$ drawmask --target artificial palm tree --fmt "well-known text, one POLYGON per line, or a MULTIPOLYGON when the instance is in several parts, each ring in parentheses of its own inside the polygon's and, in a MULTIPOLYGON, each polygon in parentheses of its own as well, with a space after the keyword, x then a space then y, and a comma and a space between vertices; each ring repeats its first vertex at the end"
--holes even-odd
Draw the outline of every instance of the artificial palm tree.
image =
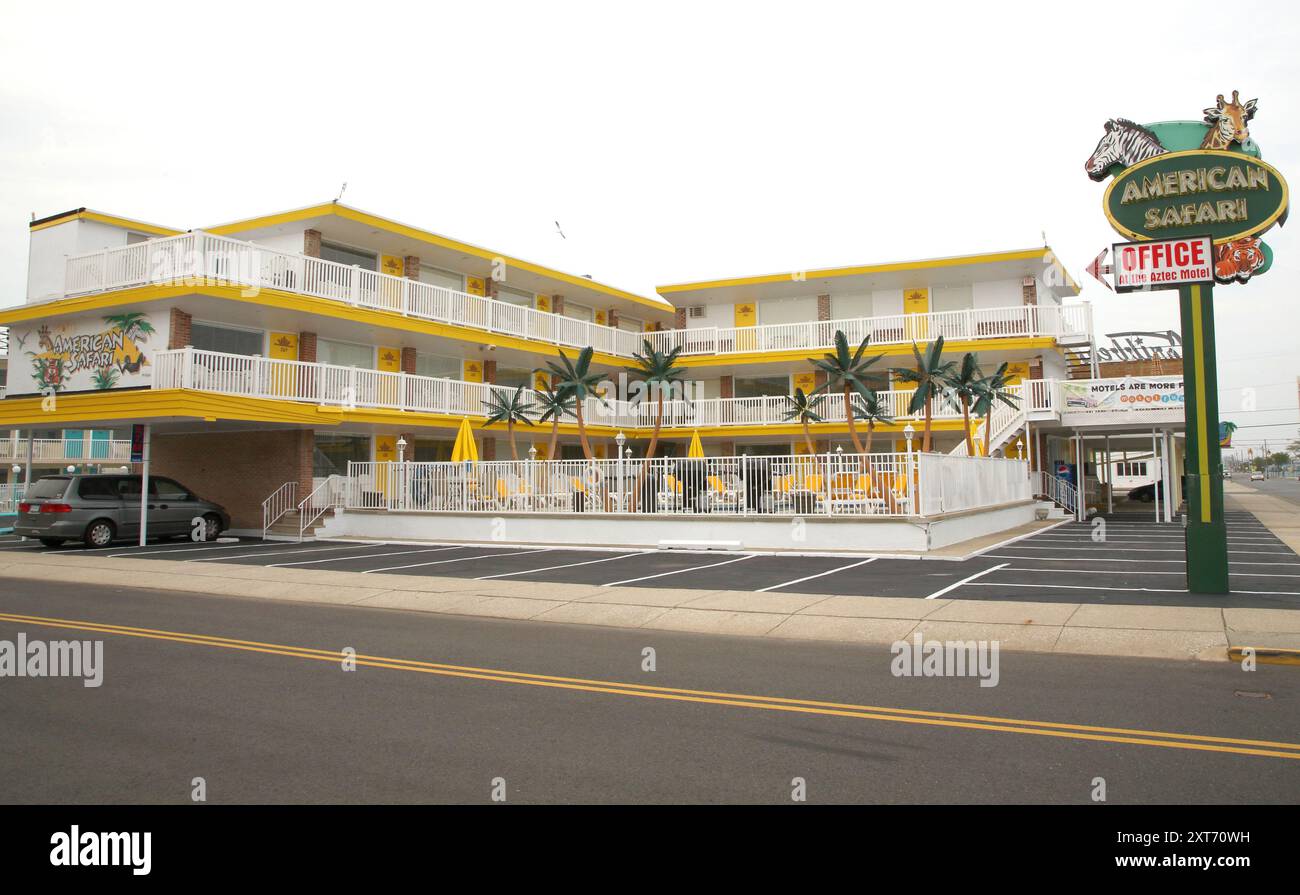
POLYGON ((664 392, 684 381, 685 368, 676 365, 676 360, 682 349, 680 345, 665 353, 657 351, 649 340, 644 340, 643 354, 632 354, 637 364, 626 368, 629 373, 639 376, 656 395, 657 409, 653 434, 646 451, 645 459, 649 460, 654 456, 659 438, 664 415, 664 392))
POLYGON ((917 385, 909 405, 909 415, 924 409, 923 452, 929 452, 931 447, 932 402, 942 395, 945 380, 955 365, 954 361, 941 361, 944 338, 940 335, 925 354, 914 341, 913 350, 916 362, 916 369, 900 368, 893 371, 896 380, 913 383, 917 385))
POLYGON ((984 432, 984 455, 987 456, 991 437, 991 414, 996 404, 1002 403, 1014 409, 1018 407, 1019 396, 1008 389, 1012 376, 1007 372, 1009 366, 1008 362, 1003 362, 992 375, 979 381, 978 394, 973 410, 977 417, 985 417, 984 432))
POLYGON ((894 421, 887 401, 882 400, 877 392, 872 389, 866 389, 862 396, 861 406, 855 409, 856 417, 867 423, 867 436, 864 453, 870 454, 875 424, 891 425, 894 421))
POLYGON ((491 391, 489 400, 481 402, 488 411, 485 427, 500 422, 506 425, 513 460, 519 461, 514 427, 519 421, 532 427, 531 407, 523 401, 523 396, 526 386, 521 385, 511 394, 496 390, 491 391))
POLYGON ((870 336, 865 336, 856 351, 851 354, 844 331, 837 330, 834 337, 835 352, 825 354, 823 360, 809 360, 813 367, 827 376, 826 383, 814 391, 814 394, 842 388, 846 421, 851 439, 858 453, 865 453, 857 433, 852 404, 852 395, 855 391, 863 398, 871 390, 866 381, 866 370, 882 358, 882 354, 864 360, 863 356, 869 344, 870 336))
POLYGON ((801 424, 804 436, 810 455, 816 455, 815 446, 811 438, 809 427, 810 423, 821 423, 825 420, 819 413, 824 396, 816 395, 806 395, 802 388, 796 388, 794 396, 785 396, 786 405, 783 418, 787 421, 797 420, 801 424))
POLYGON ((589 371, 594 349, 589 346, 581 350, 575 362, 571 361, 561 349, 558 353, 561 362, 547 361, 548 370, 539 370, 534 372, 549 372, 554 386, 558 392, 574 399, 574 414, 578 425, 580 441, 585 458, 590 461, 594 458, 587 436, 583 409, 586 398, 596 395, 596 387, 603 378, 601 374, 589 371))
POLYGON ((545 389, 534 389, 534 402, 536 409, 541 411, 537 421, 544 423, 550 420, 552 425, 550 440, 546 459, 556 459, 556 451, 558 439, 558 427, 562 417, 574 415, 574 400, 571 395, 557 391, 548 383, 545 389))
POLYGON ((976 454, 971 428, 970 407, 980 398, 983 375, 976 355, 968 352, 963 357, 961 363, 948 373, 944 381, 950 395, 957 400, 960 405, 963 415, 965 438, 969 457, 976 454))

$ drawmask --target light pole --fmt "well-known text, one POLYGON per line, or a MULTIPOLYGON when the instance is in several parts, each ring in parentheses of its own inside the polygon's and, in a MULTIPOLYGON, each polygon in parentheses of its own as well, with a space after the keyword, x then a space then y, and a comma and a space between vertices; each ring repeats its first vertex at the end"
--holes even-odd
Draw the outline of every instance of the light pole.
POLYGON ((918 490, 914 474, 913 442, 915 433, 915 427, 909 422, 905 427, 903 431, 906 447, 906 479, 909 498, 909 509, 913 515, 919 515, 918 490))
POLYGON ((399 498, 403 507, 407 505, 406 494, 406 479, 404 463, 404 458, 407 442, 400 434, 396 444, 398 455, 398 460, 399 464, 398 468, 399 498))
MULTIPOLYGON (((625 501, 624 486, 624 447, 626 440, 625 434, 621 430, 615 435, 616 447, 617 470, 618 506, 620 510, 623 509, 625 501)), ((626 453, 630 456, 631 452, 629 448, 626 453)))

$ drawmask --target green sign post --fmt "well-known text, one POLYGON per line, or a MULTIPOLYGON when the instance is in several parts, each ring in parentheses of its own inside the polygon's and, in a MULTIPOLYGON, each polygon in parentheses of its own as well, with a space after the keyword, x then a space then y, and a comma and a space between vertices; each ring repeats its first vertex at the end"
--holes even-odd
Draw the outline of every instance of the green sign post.
POLYGON ((1152 250, 1124 249, 1125 266, 1117 256, 1116 271, 1147 288, 1179 288, 1182 329, 1186 436, 1184 494, 1187 505, 1185 543, 1188 590, 1193 593, 1228 594, 1229 584, 1214 333, 1213 283, 1242 283, 1269 270, 1273 253, 1259 238, 1268 228, 1285 221, 1289 204, 1288 186, 1278 170, 1263 162, 1246 126, 1256 113, 1257 100, 1241 101, 1236 90, 1228 102, 1221 94, 1201 122, 1165 122, 1143 126, 1122 118, 1111 119, 1084 170, 1096 182, 1113 177, 1103 199, 1103 209, 1114 230, 1152 250), (1213 242, 1213 259, 1194 257, 1193 233, 1213 242), (1157 252, 1152 241, 1164 241, 1157 252))
POLYGON ((1185 544, 1188 590, 1193 593, 1226 594, 1229 590, 1226 524, 1224 519, 1222 462, 1219 444, 1219 413, 1214 331, 1213 286, 1207 285, 1179 286, 1183 349, 1186 442, 1185 455, 1185 497, 1187 505, 1185 544))

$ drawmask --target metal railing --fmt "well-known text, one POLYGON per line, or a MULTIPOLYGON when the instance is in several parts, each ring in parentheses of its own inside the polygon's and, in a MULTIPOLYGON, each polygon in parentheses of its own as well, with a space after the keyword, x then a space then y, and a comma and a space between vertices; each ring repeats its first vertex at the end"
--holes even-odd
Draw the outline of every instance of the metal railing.
POLYGON ((26 491, 26 486, 21 483, 5 483, 0 485, 0 514, 11 514, 16 513, 18 504, 22 499, 26 491))
MULTIPOLYGON (((351 367, 232 354, 189 348, 156 352, 152 389, 191 389, 231 395, 303 402, 348 408, 377 408, 453 415, 486 416, 484 404, 495 393, 510 396, 514 390, 506 386, 351 367)), ((746 398, 719 398, 664 401, 664 428, 719 427, 786 424, 789 403, 783 395, 746 398)), ((653 427, 658 410, 654 402, 605 401, 592 397, 584 402, 584 418, 593 425, 639 428, 653 427)), ((919 419, 922 414, 909 414, 910 390, 888 390, 877 394, 894 419, 919 419)), ((831 393, 823 399, 818 413, 829 423, 845 422, 843 395, 831 393)), ((936 400, 931 408, 933 420, 961 419, 960 407, 936 400)), ((994 414, 995 433, 1006 423, 1003 405, 994 414)), ((535 393, 526 389, 522 398, 526 406, 536 405, 535 393)), ((1025 396, 1024 384, 1008 389, 1023 403, 1025 396)), ((861 397, 852 395, 853 406, 862 409, 861 397)), ((1050 397, 1055 391, 1047 389, 1040 392, 1050 397)))
POLYGON ((297 506, 296 496, 298 483, 294 480, 283 484, 263 501, 263 537, 265 537, 270 528, 278 521, 297 506))
POLYGON ((910 453, 828 454, 811 455, 743 456, 625 460, 495 461, 474 463, 424 462, 350 462, 344 488, 344 508, 424 512, 693 515, 719 513, 746 516, 926 516, 1007 504, 1033 497, 1026 463, 1017 460, 910 453))
POLYGON ((306 531, 328 512, 336 507, 343 505, 346 493, 344 477, 335 474, 329 476, 313 489, 312 493, 302 500, 297 507, 299 519, 299 542, 304 540, 306 531))
POLYGON ((1036 471, 1034 482, 1034 494, 1050 500, 1065 509, 1072 515, 1077 514, 1078 500, 1078 488, 1065 479, 1045 471, 1036 471))
POLYGON ((819 350, 831 347, 836 330, 843 330, 854 344, 869 334, 876 346, 930 341, 941 335, 949 341, 1026 337, 1078 338, 1087 336, 1092 329, 1090 305, 1028 305, 741 327, 707 327, 637 333, 348 265, 197 231, 185 234, 69 257, 66 262, 64 295, 72 296, 152 284, 196 285, 207 282, 235 285, 247 290, 270 288, 418 318, 572 348, 592 347, 601 352, 627 358, 640 351, 646 338, 661 352, 680 346, 684 355, 713 355, 794 350, 819 350))
MULTIPOLYGON (((131 444, 129 440, 96 439, 91 437, 79 438, 51 439, 31 439, 32 462, 61 462, 70 461, 80 463, 129 463, 131 454, 131 444)), ((28 438, 7 436, 0 439, 0 461, 25 461, 27 457, 28 438)))

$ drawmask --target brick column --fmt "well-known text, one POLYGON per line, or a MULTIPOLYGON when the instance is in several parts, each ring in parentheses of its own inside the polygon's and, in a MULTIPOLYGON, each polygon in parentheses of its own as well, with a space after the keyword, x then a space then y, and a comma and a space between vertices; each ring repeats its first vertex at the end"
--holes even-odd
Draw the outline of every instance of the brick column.
POLYGON ((734 377, 730 375, 724 375, 720 377, 720 397, 725 399, 734 398, 734 377))
POLYGON ((401 371, 408 374, 414 374, 417 370, 417 351, 412 347, 403 347, 401 350, 401 371))
POLYGON ((497 362, 494 360, 487 360, 482 363, 483 369, 483 378, 485 383, 496 383, 497 362))
POLYGON ((486 298, 496 299, 498 295, 498 283, 490 276, 484 278, 486 298))
POLYGON ((609 308, 607 314, 608 321, 607 325, 612 328, 618 328, 618 312, 616 308, 609 308))
POLYGON ((304 500, 313 490, 314 430, 304 429, 296 432, 294 447, 294 460, 296 467, 298 486, 298 500, 304 500))
POLYGON ((818 321, 828 321, 832 319, 831 302, 831 298, 829 294, 822 294, 817 296, 817 307, 818 321))
POLYGON ((303 254, 308 256, 317 258, 321 257, 321 233, 313 229, 304 230, 304 243, 303 254))
POLYGON ((674 314, 674 328, 679 330, 687 328, 686 308, 676 308, 674 314))
POLYGON ((1029 366, 1029 379, 1043 379, 1043 363, 1041 357, 1030 360, 1029 366))
POLYGON ((318 357, 317 348, 317 334, 313 332, 301 332, 299 335, 299 360, 306 362, 316 362, 318 357))
POLYGON ((173 307, 170 312, 168 349, 179 349, 192 344, 192 315, 173 307))
POLYGON ((1036 281, 1032 279, 1026 284, 1022 284, 1022 290, 1023 304, 1028 305, 1037 305, 1037 300, 1036 281))
POLYGON ((564 295, 557 294, 552 296, 552 313, 559 314, 563 314, 564 308, 564 295))
POLYGON ((404 277, 418 281, 419 277, 420 260, 418 256, 405 256, 404 261, 404 277))
POLYGON ((734 441, 730 440, 725 440, 719 443, 720 455, 727 456, 735 455, 736 451, 734 441))
POLYGON ((485 461, 491 461, 496 459, 496 437, 488 436, 484 438, 482 445, 482 454, 481 459, 485 461))

